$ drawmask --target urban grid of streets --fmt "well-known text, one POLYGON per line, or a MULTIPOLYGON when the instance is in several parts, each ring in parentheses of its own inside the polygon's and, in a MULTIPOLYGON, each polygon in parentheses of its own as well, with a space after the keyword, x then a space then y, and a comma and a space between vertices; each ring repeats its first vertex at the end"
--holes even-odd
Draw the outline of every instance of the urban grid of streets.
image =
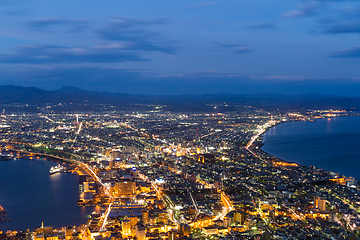
POLYGON ((2 145, 2 156, 17 155, 33 158, 45 158, 55 161, 59 161, 80 178, 79 206, 97 206, 98 211, 93 213, 87 223, 74 228, 66 227, 59 229, 40 228, 27 232, 9 231, 0 235, 3 238, 19 239, 23 238, 42 239, 143 239, 296 239, 355 239, 359 234, 360 191, 356 180, 310 166, 302 166, 276 158, 262 151, 262 134, 270 127, 287 121, 312 121, 318 118, 351 115, 343 111, 309 111, 301 113, 270 112, 245 106, 241 112, 215 113, 171 113, 162 111, 52 114, 9 114, 1 116, 0 141, 2 145))

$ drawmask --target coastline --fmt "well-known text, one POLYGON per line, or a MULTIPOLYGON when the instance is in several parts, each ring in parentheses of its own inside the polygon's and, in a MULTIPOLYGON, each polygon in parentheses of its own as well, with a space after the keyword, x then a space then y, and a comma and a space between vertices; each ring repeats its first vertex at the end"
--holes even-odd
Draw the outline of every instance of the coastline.
MULTIPOLYGON (((272 130, 274 127, 282 125, 289 123, 304 122, 318 122, 318 120, 330 119, 343 118, 349 118, 360 117, 360 116, 356 115, 354 116, 350 115, 346 115, 344 116, 325 117, 320 119, 315 119, 312 121, 300 121, 302 120, 295 121, 291 121, 281 122, 274 125, 268 128, 259 136, 255 142, 257 141, 257 145, 262 147, 258 147, 258 151, 260 151, 267 155, 269 155, 283 162, 292 164, 294 163, 300 166, 305 167, 314 167, 316 166, 300 163, 297 161, 289 160, 279 156, 269 151, 264 150, 263 147, 267 144, 264 142, 265 136, 265 134, 272 130)), ((350 177, 345 174, 343 174, 334 169, 325 169, 321 167, 316 167, 316 169, 322 170, 328 172, 334 172, 340 174, 338 175, 344 177, 349 178, 354 178, 357 180, 360 178, 356 177, 350 177)))
POLYGON ((16 161, 5 161, 4 164, 8 167, 15 164, 15 167, 6 168, 14 174, 18 174, 30 179, 31 172, 37 173, 37 177, 25 183, 22 181, 23 177, 16 177, 17 180, 7 187, 2 188, 3 194, 1 205, 5 208, 8 214, 13 219, 10 221, 4 221, 0 222, 0 231, 5 231, 9 230, 16 231, 25 231, 28 229, 32 230, 40 226, 42 221, 47 224, 56 228, 68 225, 85 225, 89 214, 94 211, 94 207, 88 208, 77 206, 78 194, 78 185, 79 179, 77 175, 71 174, 56 174, 50 175, 49 172, 50 165, 54 165, 55 161, 47 159, 46 161, 42 160, 25 158, 21 157, 16 161), (44 199, 48 199, 50 201, 43 201, 39 205, 35 198, 28 199, 25 203, 21 201, 23 194, 28 195, 33 194, 40 196, 44 199), (34 194, 30 192, 26 186, 35 186, 39 186, 34 194), (22 215, 25 211, 30 218, 23 219, 22 215), (72 199, 72 201, 63 201, 66 199, 72 199), (17 189, 20 185, 24 186, 17 189), (51 208, 51 214, 48 214, 51 208), (30 169, 36 171, 29 171, 30 169))

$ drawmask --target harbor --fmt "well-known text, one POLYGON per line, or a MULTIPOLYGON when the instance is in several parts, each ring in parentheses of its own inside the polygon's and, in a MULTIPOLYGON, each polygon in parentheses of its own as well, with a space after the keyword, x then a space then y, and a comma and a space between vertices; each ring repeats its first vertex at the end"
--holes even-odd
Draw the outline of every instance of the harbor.
POLYGON ((29 156, 21 156, 16 153, 13 155, 19 160, 0 161, 0 193, 0 204, 6 211, 8 217, 11 217, 11 221, 0 221, 0 231, 5 232, 9 230, 25 231, 28 229, 32 230, 41 225, 42 221, 54 227, 71 226, 86 223, 89 215, 94 211, 94 207, 77 207, 79 195, 79 178, 77 174, 72 174, 59 172, 54 174, 50 174, 49 170, 60 162, 51 161, 40 157, 38 158, 34 156, 32 160, 29 156))

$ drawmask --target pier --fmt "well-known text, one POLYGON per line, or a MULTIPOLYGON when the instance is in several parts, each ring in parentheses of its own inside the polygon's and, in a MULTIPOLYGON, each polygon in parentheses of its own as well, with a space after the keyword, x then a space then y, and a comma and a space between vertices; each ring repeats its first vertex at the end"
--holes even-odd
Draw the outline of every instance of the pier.
POLYGON ((0 222, 5 221, 9 221, 13 219, 10 217, 9 216, 3 207, 0 205, 0 222))

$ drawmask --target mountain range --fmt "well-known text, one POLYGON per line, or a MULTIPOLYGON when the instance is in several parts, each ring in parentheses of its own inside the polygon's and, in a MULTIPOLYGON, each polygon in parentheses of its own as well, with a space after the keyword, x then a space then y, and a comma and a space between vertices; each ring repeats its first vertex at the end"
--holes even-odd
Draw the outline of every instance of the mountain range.
POLYGON ((245 106, 253 106, 258 108, 271 109, 293 110, 316 109, 341 109, 358 111, 360 108, 360 98, 332 95, 324 95, 313 93, 301 95, 287 95, 270 93, 254 94, 216 94, 196 95, 192 94, 182 95, 144 95, 106 92, 88 91, 72 86, 66 86, 53 91, 45 90, 34 87, 25 87, 9 85, 2 85, 0 88, 0 106, 8 111, 24 111, 37 112, 47 109, 56 112, 75 111, 143 110, 144 109, 150 110, 161 106, 163 110, 174 111, 185 111, 189 112, 208 111, 231 111, 236 110, 245 106))

